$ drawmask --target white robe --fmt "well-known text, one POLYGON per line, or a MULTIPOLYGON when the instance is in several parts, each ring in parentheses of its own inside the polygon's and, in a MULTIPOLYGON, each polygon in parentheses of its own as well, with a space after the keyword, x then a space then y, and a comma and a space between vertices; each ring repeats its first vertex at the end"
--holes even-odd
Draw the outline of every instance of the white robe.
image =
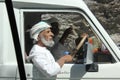
MULTIPOLYGON (((54 57, 52 55, 49 50, 45 47, 37 46, 39 45, 34 45, 30 52, 28 59, 31 59, 33 63, 34 67, 33 68, 36 68, 39 72, 40 73, 42 73, 37 75, 44 75, 42 76, 41 77, 45 78, 43 77, 47 78, 57 75, 60 71, 61 70, 60 65, 56 62, 55 61, 54 57)), ((35 75, 35 72, 38 73, 37 71, 34 71, 36 69, 33 69, 33 72, 35 75)), ((34 74, 33 76, 34 78, 34 74)))

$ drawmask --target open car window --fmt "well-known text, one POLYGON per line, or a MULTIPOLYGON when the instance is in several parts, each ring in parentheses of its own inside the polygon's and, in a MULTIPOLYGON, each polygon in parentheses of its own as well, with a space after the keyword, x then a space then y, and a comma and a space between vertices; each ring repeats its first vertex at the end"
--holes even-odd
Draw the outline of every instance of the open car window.
POLYGON ((42 20, 44 20, 51 24, 52 26, 52 28, 51 28, 54 34, 54 38, 53 38, 55 42, 55 45, 51 48, 48 47, 48 48, 54 56, 55 60, 57 60, 62 56, 66 55, 67 54, 71 54, 75 53, 74 58, 75 59, 73 63, 74 64, 84 64, 86 61, 86 55, 91 52, 94 62, 99 63, 104 63, 102 64, 109 63, 114 63, 115 61, 109 50, 107 48, 102 42, 94 31, 91 27, 91 26, 82 14, 73 12, 61 12, 57 13, 51 12, 33 12, 35 11, 29 12, 25 11, 24 13, 23 11, 24 23, 24 37, 25 53, 28 57, 29 53, 29 52, 33 45, 33 40, 31 39, 30 38, 29 32, 26 31, 31 28, 34 24, 42 20), (81 43, 80 45, 81 41, 86 34, 88 35, 86 39, 84 40, 82 44, 81 43))

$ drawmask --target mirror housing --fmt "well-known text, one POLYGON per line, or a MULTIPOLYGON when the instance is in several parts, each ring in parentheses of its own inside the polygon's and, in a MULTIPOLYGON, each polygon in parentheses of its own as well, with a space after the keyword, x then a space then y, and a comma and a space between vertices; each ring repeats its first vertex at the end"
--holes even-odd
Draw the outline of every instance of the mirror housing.
POLYGON ((87 64, 86 67, 86 71, 89 72, 98 72, 98 64, 93 63, 91 64, 87 64))

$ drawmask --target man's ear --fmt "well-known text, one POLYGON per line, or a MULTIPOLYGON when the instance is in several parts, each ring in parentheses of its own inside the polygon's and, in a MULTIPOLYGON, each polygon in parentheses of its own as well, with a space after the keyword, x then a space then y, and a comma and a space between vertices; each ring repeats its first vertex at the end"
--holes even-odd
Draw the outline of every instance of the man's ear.
POLYGON ((40 33, 37 38, 37 40, 40 40, 40 33))

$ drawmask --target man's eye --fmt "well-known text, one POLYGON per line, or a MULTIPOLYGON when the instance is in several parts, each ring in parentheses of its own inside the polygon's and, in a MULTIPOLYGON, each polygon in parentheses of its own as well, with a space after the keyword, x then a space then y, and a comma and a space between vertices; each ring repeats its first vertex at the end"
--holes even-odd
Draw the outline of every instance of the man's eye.
POLYGON ((47 31, 47 33, 50 33, 50 31, 47 31))

